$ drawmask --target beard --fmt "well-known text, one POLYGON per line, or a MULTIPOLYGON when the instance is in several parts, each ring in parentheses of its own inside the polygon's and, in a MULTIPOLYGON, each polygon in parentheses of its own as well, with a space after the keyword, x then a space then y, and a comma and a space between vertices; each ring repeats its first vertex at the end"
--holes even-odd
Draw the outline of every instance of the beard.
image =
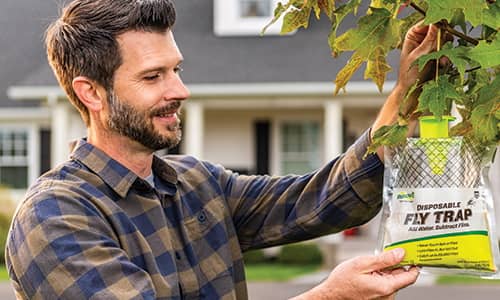
POLYGON ((159 130, 155 129, 153 122, 153 118, 167 113, 179 109, 181 105, 181 101, 173 101, 162 107, 150 111, 137 109, 130 105, 119 99, 113 91, 111 91, 108 98, 109 110, 109 116, 107 123, 109 129, 121 135, 129 138, 154 151, 165 149, 170 149, 178 145, 182 137, 182 133, 179 120, 176 124, 165 126, 168 133, 162 134, 159 130))

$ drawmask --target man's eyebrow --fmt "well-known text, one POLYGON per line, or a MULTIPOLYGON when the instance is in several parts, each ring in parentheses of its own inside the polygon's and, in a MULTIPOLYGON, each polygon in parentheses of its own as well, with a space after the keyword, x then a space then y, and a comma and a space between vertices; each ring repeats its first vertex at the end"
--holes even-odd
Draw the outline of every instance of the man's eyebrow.
MULTIPOLYGON (((142 76, 152 72, 165 72, 168 68, 163 66, 160 66, 156 67, 151 67, 143 70, 138 73, 138 76, 142 76)), ((182 59, 180 59, 177 64, 176 64, 174 68, 177 67, 183 63, 185 61, 182 59)))
POLYGON ((164 72, 168 69, 165 67, 153 67, 142 70, 138 74, 138 76, 142 76, 148 74, 148 73, 157 72, 164 72))

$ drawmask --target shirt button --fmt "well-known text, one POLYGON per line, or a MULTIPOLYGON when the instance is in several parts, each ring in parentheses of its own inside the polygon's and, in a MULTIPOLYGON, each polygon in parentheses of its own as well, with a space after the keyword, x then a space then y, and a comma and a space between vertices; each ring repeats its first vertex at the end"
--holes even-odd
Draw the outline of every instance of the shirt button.
POLYGON ((198 214, 197 218, 200 223, 204 223, 206 220, 206 215, 204 211, 202 211, 198 214))

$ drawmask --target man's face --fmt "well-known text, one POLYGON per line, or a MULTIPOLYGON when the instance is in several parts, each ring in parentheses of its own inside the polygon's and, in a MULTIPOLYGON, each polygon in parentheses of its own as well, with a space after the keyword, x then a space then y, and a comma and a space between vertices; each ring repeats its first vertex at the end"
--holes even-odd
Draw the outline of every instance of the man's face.
POLYGON ((177 112, 181 105, 180 101, 171 102, 164 106, 153 110, 143 110, 136 108, 122 100, 118 99, 114 92, 108 96, 109 110, 109 116, 107 122, 108 128, 141 144, 147 148, 155 151, 166 148, 173 148, 180 142, 182 134, 180 125, 180 121, 177 117, 177 112), (172 122, 165 122, 163 128, 166 133, 162 133, 160 129, 155 128, 153 120, 156 118, 171 118, 172 122))
POLYGON ((108 129, 142 145, 147 148, 155 151, 160 149, 173 147, 179 143, 181 136, 180 121, 178 116, 181 102, 189 96, 189 92, 180 79, 179 75, 182 58, 170 31, 166 33, 157 33, 137 31, 130 31, 118 36, 123 62, 115 73, 114 89, 108 93, 108 117, 106 121, 108 129))

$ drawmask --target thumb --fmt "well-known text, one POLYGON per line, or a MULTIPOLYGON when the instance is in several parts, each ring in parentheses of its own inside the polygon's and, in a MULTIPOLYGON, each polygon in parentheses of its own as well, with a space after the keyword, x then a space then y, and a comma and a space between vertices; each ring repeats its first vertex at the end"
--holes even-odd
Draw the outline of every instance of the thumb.
POLYGON ((404 249, 400 248, 396 248, 389 251, 383 252, 375 256, 373 260, 367 265, 367 271, 370 272, 382 270, 396 265, 402 261, 404 257, 405 253, 404 249))

